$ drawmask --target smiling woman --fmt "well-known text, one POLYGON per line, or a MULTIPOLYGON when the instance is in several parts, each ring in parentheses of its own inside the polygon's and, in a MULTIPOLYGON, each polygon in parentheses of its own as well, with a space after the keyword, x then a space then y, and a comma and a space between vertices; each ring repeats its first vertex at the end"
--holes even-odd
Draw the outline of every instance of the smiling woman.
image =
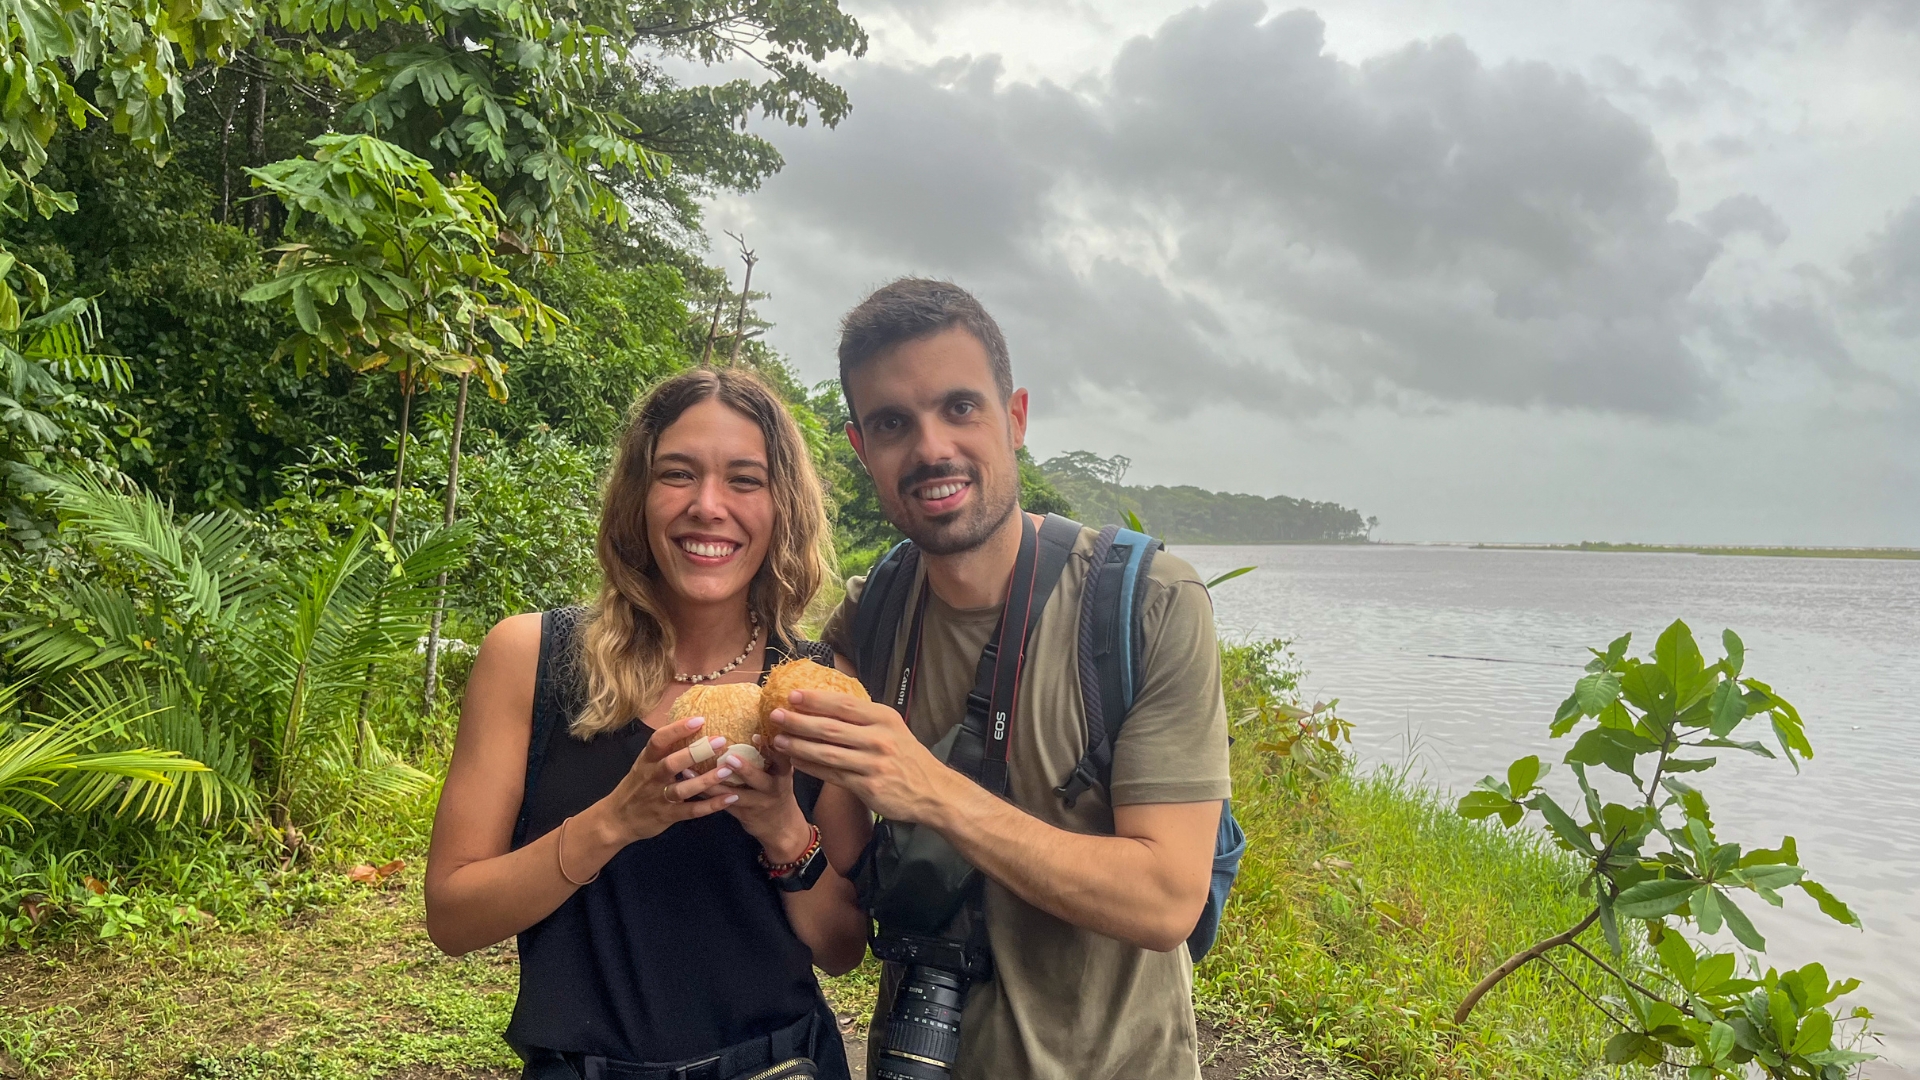
POLYGON ((816 655, 794 625, 823 579, 826 525, 821 490, 793 418, 759 379, 745 371, 695 369, 658 384, 638 406, 608 478, 596 550, 604 582, 593 606, 514 616, 494 627, 475 662, 434 830, 426 887, 428 932, 443 950, 460 955, 518 935, 522 988, 505 1036, 537 1080, 686 1067, 701 1075, 739 1076, 805 1057, 825 1079, 848 1075, 838 1033, 811 969, 845 972, 864 954, 866 927, 849 883, 826 865, 823 832, 808 820, 820 787, 769 745, 755 747, 724 703, 745 696, 756 714, 762 673, 777 663, 816 655), (716 941, 752 964, 716 962, 716 941))

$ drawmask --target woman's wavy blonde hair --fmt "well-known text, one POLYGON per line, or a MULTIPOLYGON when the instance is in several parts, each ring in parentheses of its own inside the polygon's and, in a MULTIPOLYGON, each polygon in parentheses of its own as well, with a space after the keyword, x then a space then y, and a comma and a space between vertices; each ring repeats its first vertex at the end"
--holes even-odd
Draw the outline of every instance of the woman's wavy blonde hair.
POLYGON ((646 508, 653 457, 661 434, 694 405, 716 399, 757 425, 765 439, 774 517, 766 558, 750 584, 748 602, 767 632, 789 641, 797 637, 798 622, 827 575, 829 532, 822 489, 801 431, 782 402, 764 382, 747 370, 729 368, 689 370, 657 384, 636 406, 608 476, 596 546, 603 581, 579 640, 585 678, 585 701, 569 732, 582 740, 622 727, 650 710, 673 678, 676 635, 659 598, 660 580, 648 539, 646 508))

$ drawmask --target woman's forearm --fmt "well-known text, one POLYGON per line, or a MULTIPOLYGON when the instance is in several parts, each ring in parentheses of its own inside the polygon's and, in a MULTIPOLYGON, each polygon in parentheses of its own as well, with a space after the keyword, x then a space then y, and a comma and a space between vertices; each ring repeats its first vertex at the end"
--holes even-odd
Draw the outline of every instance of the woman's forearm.
MULTIPOLYGON (((426 899, 428 933, 436 945, 450 955, 460 955, 504 941, 543 920, 580 887, 561 875, 562 829, 555 829, 525 846, 496 857, 470 862, 440 876, 429 871, 426 899)), ((587 881, 630 842, 619 832, 603 798, 564 826, 565 872, 576 881, 587 881)))
POLYGON ((855 968, 865 956, 869 921, 856 904, 854 885, 829 866, 810 890, 781 894, 788 918, 796 935, 811 949, 815 965, 829 975, 840 975, 855 968))

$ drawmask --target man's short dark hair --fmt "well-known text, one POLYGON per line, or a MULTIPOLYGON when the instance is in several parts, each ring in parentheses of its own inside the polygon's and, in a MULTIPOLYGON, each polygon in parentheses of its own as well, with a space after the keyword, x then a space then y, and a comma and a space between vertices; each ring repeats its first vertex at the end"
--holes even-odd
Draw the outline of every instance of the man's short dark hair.
POLYGON ((1001 401, 1009 400, 1014 388, 1007 344, 996 322, 972 294, 952 282, 904 276, 878 289, 849 312, 842 320, 842 333, 838 351, 840 383, 850 416, 857 427, 858 417, 851 395, 849 377, 855 370, 897 346, 934 335, 957 326, 971 334, 984 347, 1001 401))

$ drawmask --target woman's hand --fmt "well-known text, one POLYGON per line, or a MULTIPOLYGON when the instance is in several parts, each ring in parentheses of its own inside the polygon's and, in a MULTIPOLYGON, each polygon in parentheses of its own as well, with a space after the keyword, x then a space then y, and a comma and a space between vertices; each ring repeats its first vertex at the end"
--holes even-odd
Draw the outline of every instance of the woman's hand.
MULTIPOLYGON (((693 765, 692 748, 668 749, 686 741, 706 723, 703 717, 691 717, 657 729, 616 789, 600 801, 606 823, 621 846, 657 835, 676 822, 702 817, 731 807, 740 797, 725 790, 714 792, 734 770, 725 764, 705 774, 686 779, 679 777, 693 765)), ((727 744, 724 738, 714 737, 709 740, 714 752, 723 752, 727 744)))
POLYGON ((762 768, 736 754, 726 754, 721 761, 722 769, 731 769, 744 786, 739 790, 737 800, 727 809, 760 844, 768 862, 777 864, 793 861, 804 853, 811 840, 811 830, 793 795, 793 771, 790 759, 774 750, 761 736, 754 736, 755 743, 767 761, 767 767, 762 768))

